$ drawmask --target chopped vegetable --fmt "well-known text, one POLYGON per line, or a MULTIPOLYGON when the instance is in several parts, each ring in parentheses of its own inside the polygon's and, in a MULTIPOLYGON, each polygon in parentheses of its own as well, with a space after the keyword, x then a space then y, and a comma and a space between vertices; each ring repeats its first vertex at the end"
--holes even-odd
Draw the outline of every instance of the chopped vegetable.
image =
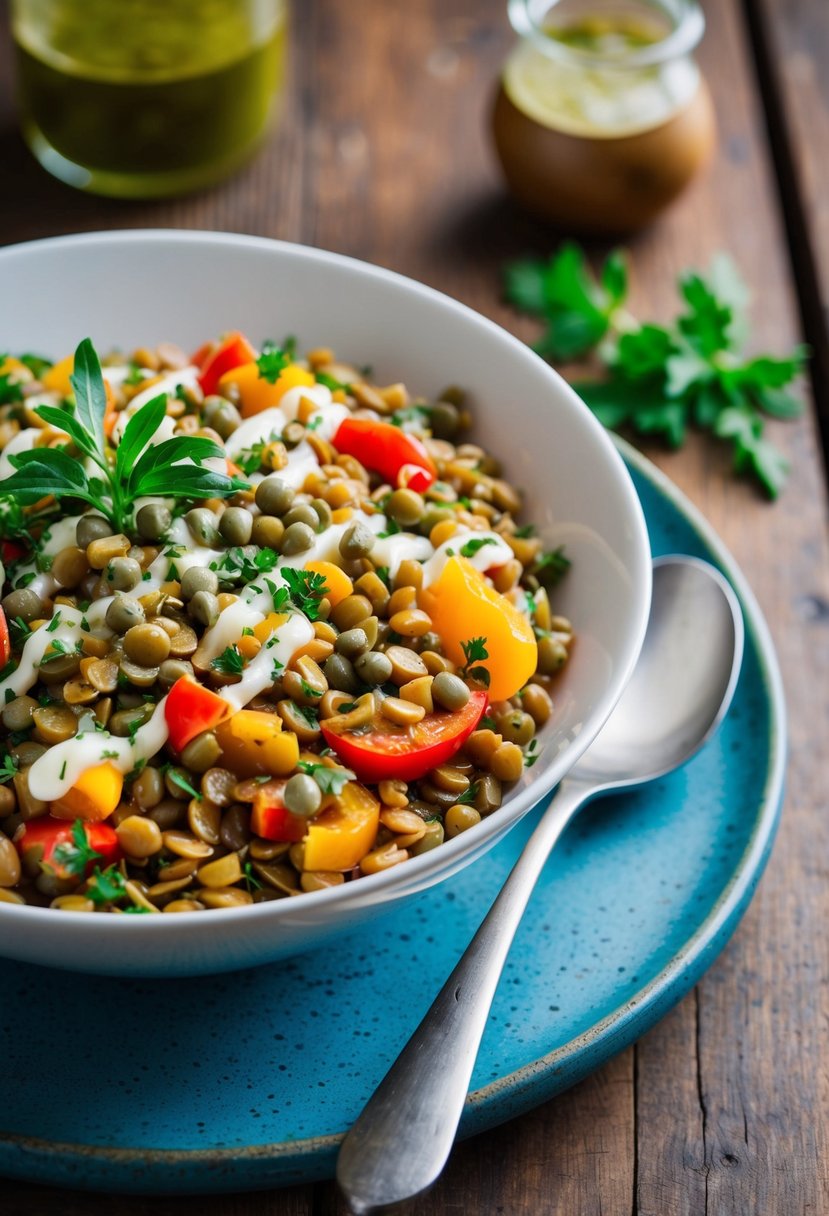
POLYGON ((71 822, 49 815, 25 823, 14 841, 22 858, 34 848, 42 849, 38 861, 41 869, 49 871, 59 879, 84 878, 90 875, 96 862, 102 861, 107 865, 120 859, 121 851, 115 829, 104 823, 85 823, 80 818, 71 822))
POLYGON ((427 490, 436 480, 437 470, 420 439, 388 423, 362 418, 347 418, 339 425, 332 442, 339 452, 356 457, 364 466, 377 472, 396 487, 406 487, 419 492, 427 490))
POLYGON ((231 712, 230 705, 219 696, 195 681, 183 676, 172 686, 165 703, 165 718, 168 726, 170 742, 175 751, 180 752, 198 735, 219 725, 231 712))

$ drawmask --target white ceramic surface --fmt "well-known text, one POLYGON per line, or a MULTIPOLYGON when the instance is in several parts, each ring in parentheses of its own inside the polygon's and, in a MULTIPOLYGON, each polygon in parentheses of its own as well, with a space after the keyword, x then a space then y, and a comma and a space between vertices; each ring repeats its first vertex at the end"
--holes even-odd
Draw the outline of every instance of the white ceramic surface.
POLYGON ((100 351, 174 340, 189 349, 231 327, 244 330, 254 342, 295 334, 301 349, 325 344, 356 364, 370 363, 379 382, 404 381, 412 392, 430 397, 450 383, 466 387, 474 410, 476 438, 503 458, 506 476, 526 492, 527 517, 538 525, 546 547, 564 544, 573 566, 556 594, 556 608, 573 619, 579 639, 557 692, 555 713, 540 737, 540 756, 495 815, 440 848, 379 875, 297 898, 219 912, 131 918, 71 913, 0 904, 0 955, 47 965, 102 974, 173 975, 208 973, 255 965, 316 947, 374 915, 379 907, 443 881, 481 855, 559 780, 592 740, 624 687, 641 645, 650 602, 650 551, 642 511, 623 463, 602 428, 561 378, 513 336, 448 297, 390 272, 323 251, 234 234, 153 230, 68 237, 0 249, 0 351, 31 350, 60 358, 89 335, 100 351))

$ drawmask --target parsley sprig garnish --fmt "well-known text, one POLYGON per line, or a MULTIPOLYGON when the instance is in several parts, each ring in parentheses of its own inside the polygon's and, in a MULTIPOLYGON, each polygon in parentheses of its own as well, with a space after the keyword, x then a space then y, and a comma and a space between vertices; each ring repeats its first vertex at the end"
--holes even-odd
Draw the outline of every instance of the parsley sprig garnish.
POLYGON ((0 785, 13 779, 18 770, 18 762, 16 758, 7 752, 2 758, 2 763, 0 763, 0 785))
POLYGON ((126 883, 124 876, 114 863, 102 871, 97 865, 85 891, 86 896, 96 904, 116 902, 127 894, 126 883))
POLYGON ((486 638, 482 636, 473 638, 461 643, 466 661, 459 674, 465 679, 472 679, 488 688, 490 684, 491 676, 487 668, 477 665, 490 657, 486 648, 486 638))
POLYGON ((474 537, 462 544, 459 550, 460 555, 468 559, 473 557, 479 550, 488 545, 494 545, 497 543, 493 537, 474 537))
POLYGON ((75 818, 72 825, 71 834, 72 839, 59 844, 55 849, 53 855, 54 861, 64 868, 68 875, 80 876, 85 873, 88 863, 101 858, 102 854, 91 847, 83 821, 75 818))
POLYGON ((592 276, 582 249, 569 243, 548 261, 521 261, 506 268, 505 287, 507 298, 520 310, 541 317, 547 328, 534 349, 550 359, 572 359, 596 349, 607 374, 603 380, 576 380, 573 385, 602 423, 613 430, 626 426, 640 436, 660 436, 671 448, 682 445, 691 426, 707 431, 732 445, 734 471, 754 477, 770 498, 778 496, 790 468, 784 456, 764 438, 764 417, 791 418, 802 412, 801 402, 786 389, 802 371, 807 352, 802 346, 783 356, 746 357, 748 291, 732 261, 723 255, 715 259, 706 276, 692 271, 681 276, 678 284, 682 313, 670 325, 640 324, 623 309, 627 293, 627 272, 622 254, 617 251, 604 264, 598 281, 592 276))
POLYGON ((108 519, 116 531, 127 531, 136 499, 149 496, 190 499, 230 496, 248 484, 204 466, 204 460, 215 457, 224 459, 224 452, 217 444, 203 437, 178 435, 154 445, 151 441, 166 414, 166 398, 162 393, 132 414, 114 453, 105 434, 106 390, 98 357, 89 338, 76 348, 72 381, 76 407, 41 405, 34 412, 46 423, 66 433, 82 458, 73 457, 63 447, 37 448, 10 456, 15 472, 0 483, 0 495, 29 505, 45 497, 72 498, 88 503, 108 519), (87 463, 95 467, 88 473, 87 463))
POLYGON ((265 341, 261 355, 257 360, 257 364, 259 376, 274 385, 283 370, 289 366, 292 361, 291 354, 271 341, 265 341))
POLYGON ((284 567, 280 571, 287 585, 291 601, 311 621, 318 619, 320 602, 328 590, 324 575, 315 572, 296 569, 289 567, 284 567))

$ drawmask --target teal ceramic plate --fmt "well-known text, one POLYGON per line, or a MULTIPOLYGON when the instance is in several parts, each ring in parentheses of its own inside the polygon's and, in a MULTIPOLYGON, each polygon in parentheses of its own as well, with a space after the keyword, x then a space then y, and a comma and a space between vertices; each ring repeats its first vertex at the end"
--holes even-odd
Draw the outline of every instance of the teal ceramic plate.
MULTIPOLYGON (((0 961, 0 1174, 76 1188, 153 1192, 237 1190, 287 1184, 332 1174, 338 1142, 410 1034, 472 935, 538 816, 534 811, 494 850, 461 874, 335 946, 282 964, 215 978, 137 982, 64 973, 0 961)), ((595 803, 568 830, 532 899, 498 990, 460 1130, 467 1136, 511 1118, 564 1090, 642 1034, 689 989, 722 949, 750 900, 771 846, 780 807, 784 759, 784 713, 776 661, 762 617, 738 569, 700 516, 650 464, 624 448, 647 517, 654 555, 681 551, 714 561, 725 571, 740 595, 747 625, 744 665, 731 712, 715 739, 685 768, 639 793, 595 803)))

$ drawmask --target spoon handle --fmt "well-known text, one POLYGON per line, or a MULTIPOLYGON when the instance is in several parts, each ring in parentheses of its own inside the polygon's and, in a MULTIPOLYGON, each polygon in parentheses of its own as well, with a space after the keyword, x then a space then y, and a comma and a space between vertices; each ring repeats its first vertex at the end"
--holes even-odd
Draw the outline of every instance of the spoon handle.
POLYGON ((355 1216, 369 1216, 421 1192, 439 1176, 451 1150, 492 1001, 512 940, 549 854, 575 811, 596 792, 595 787, 571 777, 561 783, 479 929, 415 1032, 344 1139, 337 1163, 337 1180, 355 1216))

